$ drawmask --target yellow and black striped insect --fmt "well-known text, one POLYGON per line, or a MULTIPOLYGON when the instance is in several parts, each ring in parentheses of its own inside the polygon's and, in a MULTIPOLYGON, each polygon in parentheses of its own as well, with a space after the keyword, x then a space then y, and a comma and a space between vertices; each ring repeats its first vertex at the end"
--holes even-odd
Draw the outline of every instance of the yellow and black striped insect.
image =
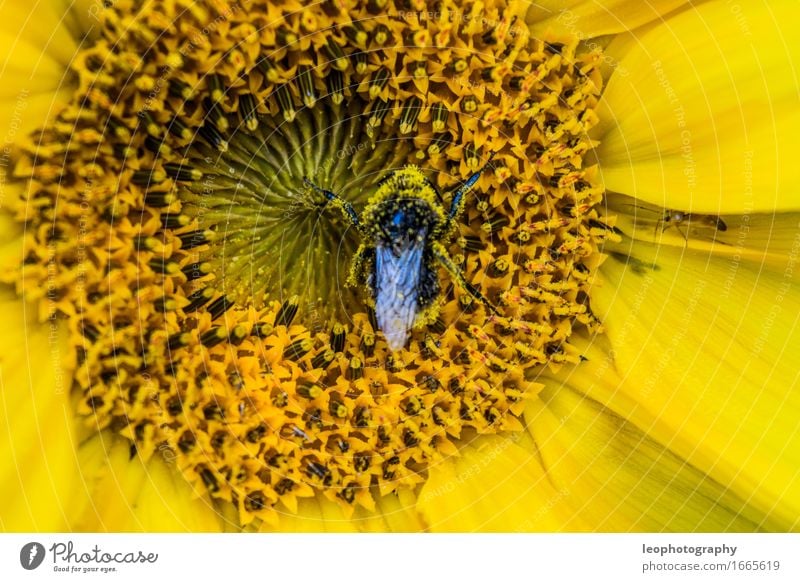
POLYGON ((449 208, 445 207, 444 198, 417 166, 409 165, 390 173, 378 183, 376 191, 359 216, 351 204, 334 193, 316 186, 305 177, 305 184, 326 197, 326 202, 338 207, 359 232, 362 242, 352 260, 348 284, 362 286, 368 291, 379 328, 383 333, 391 350, 396 351, 405 346, 411 329, 434 321, 438 312, 441 289, 437 266, 443 266, 460 285, 494 314, 499 315, 497 311, 480 291, 468 282, 450 257, 447 248, 457 230, 457 223, 464 207, 465 195, 474 187, 488 163, 453 192, 449 208))

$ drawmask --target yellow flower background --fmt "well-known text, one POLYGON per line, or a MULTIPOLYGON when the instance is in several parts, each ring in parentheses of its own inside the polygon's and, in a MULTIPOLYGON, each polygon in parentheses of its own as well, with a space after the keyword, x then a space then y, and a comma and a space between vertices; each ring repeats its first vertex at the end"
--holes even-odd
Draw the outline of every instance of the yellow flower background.
MULTIPOLYGON (((600 53, 603 85, 590 135, 596 147, 587 155, 605 192, 601 207, 622 235, 605 241, 589 294, 604 333, 575 332, 569 342, 580 357, 561 365, 543 365, 526 372, 525 381, 542 385, 524 405, 521 430, 480 435, 459 443, 458 452, 428 467, 424 483, 375 498, 375 510, 347 511, 320 493, 299 500, 296 512, 283 510, 278 521, 260 526, 281 531, 797 531, 800 527, 800 393, 797 353, 800 346, 800 168, 795 160, 800 129, 800 44, 792 37, 800 9, 794 1, 653 1, 533 2, 523 16, 532 36, 600 53)), ((67 320, 47 321, 36 302, 27 300, 15 272, 25 257, 26 224, 12 215, 27 183, 13 174, 22 147, 37 151, 28 136, 55 121, 79 89, 73 59, 99 38, 103 7, 101 2, 6 2, 0 9, 0 264, 6 283, 0 290, 4 328, 0 364, 0 528, 8 531, 236 531, 243 525, 235 506, 215 498, 183 477, 168 446, 145 459, 132 455, 128 441, 76 414, 81 396, 73 387, 74 354, 68 341, 67 320)), ((156 13, 165 2, 148 2, 142 12, 156 13)))

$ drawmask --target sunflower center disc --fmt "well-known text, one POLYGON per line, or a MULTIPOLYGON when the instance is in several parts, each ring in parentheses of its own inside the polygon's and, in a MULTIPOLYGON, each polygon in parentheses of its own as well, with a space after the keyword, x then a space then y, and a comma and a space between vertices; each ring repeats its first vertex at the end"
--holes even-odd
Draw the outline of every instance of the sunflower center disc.
POLYGON ((599 53, 531 38, 523 19, 528 2, 487 1, 480 9, 440 1, 435 13, 396 2, 372 1, 316 4, 249 2, 247 8, 223 2, 163 4, 164 14, 118 1, 103 14, 103 37, 75 59, 80 86, 75 102, 37 136, 17 164, 16 175, 31 184, 16 210, 31 226, 24 263, 16 276, 28 297, 40 299, 45 316, 65 319, 75 353, 74 390, 80 394, 79 410, 92 424, 127 437, 144 459, 165 448, 176 455, 183 475, 209 496, 235 504, 243 525, 258 520, 277 525, 279 511, 296 511, 298 498, 322 494, 347 510, 374 508, 376 496, 423 484, 429 466, 456 452, 459 443, 478 434, 520 430, 519 414, 539 386, 526 380, 536 368, 579 359, 568 341, 575 328, 600 329, 589 307, 588 285, 602 257, 597 247, 614 233, 594 209, 603 196, 593 168, 582 167, 601 84, 599 53), (363 210, 381 178, 409 163, 416 164, 449 204, 451 193, 493 155, 492 165, 469 193, 448 252, 468 283, 498 309, 495 316, 443 268, 438 274, 441 288, 432 319, 414 330, 404 349, 391 351, 370 313, 367 289, 345 285, 362 238, 304 178, 363 210))

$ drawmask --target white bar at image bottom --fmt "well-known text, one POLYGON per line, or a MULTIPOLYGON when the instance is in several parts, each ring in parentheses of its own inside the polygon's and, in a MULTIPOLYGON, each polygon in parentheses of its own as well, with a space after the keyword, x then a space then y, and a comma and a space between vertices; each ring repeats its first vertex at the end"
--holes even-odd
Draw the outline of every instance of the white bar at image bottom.
POLYGON ((130 581, 179 579, 183 582, 257 580, 289 582, 418 581, 493 580, 613 580, 617 582, 645 580, 729 580, 800 581, 800 534, 249 534, 31 534, 0 534, 0 580, 99 580, 130 581))

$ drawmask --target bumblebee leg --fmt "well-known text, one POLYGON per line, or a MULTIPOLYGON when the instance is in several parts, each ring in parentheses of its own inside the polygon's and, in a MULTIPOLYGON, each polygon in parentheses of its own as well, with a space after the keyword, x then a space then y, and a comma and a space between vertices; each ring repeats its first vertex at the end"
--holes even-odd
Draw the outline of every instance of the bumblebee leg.
POLYGON ((429 245, 424 252, 422 264, 420 265, 419 278, 417 286, 418 294, 418 305, 421 309, 425 309, 435 304, 440 295, 439 272, 439 263, 434 252, 433 245, 429 245))
POLYGON ((485 165, 475 173, 462 185, 455 191, 452 197, 451 205, 448 214, 448 222, 453 220, 459 212, 462 199, 472 188, 478 180, 484 171, 490 164, 494 156, 494 152, 492 152, 489 157, 485 165))
POLYGON ((366 285, 369 289, 371 295, 374 295, 374 258, 375 252, 374 248, 361 244, 353 256, 347 282, 348 286, 356 287, 362 285, 366 285))
POLYGON ((476 299, 481 302, 484 306, 496 316, 501 317, 501 315, 495 306, 474 286, 466 280, 460 268, 454 264, 443 247, 439 244, 435 244, 433 252, 435 257, 459 284, 476 299))
POLYGON ((353 225, 359 228, 361 227, 358 215, 353 207, 350 203, 328 190, 323 189, 317 186, 304 176, 303 180, 305 184, 324 196, 328 202, 332 202, 341 209, 353 224, 353 225))

